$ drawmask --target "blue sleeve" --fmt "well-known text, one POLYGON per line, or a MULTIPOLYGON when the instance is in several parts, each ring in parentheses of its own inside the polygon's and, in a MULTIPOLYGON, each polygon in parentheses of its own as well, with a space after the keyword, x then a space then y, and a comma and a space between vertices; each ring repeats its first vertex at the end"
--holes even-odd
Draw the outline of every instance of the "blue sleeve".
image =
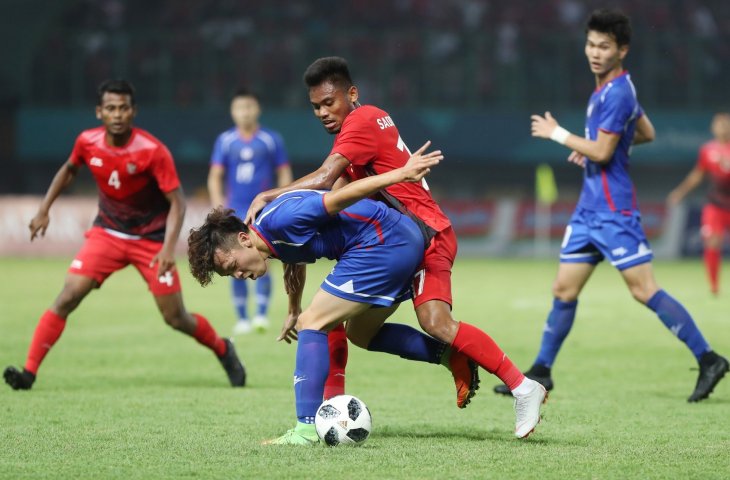
POLYGON ((633 115, 635 110, 638 105, 632 95, 629 95, 619 87, 615 87, 607 92, 604 100, 601 105, 601 109, 599 115, 598 130, 602 130, 617 134, 622 134, 626 125, 633 115))
POLYGON ((274 165, 276 169, 285 166, 289 164, 288 156, 283 139, 278 133, 273 133, 274 143, 275 141, 274 160, 274 165))
POLYGON ((323 201, 324 195, 313 191, 308 192, 293 192, 271 204, 271 208, 266 208, 256 221, 256 225, 264 228, 278 239, 297 244, 305 243, 311 239, 322 225, 333 219, 326 211, 323 201))
POLYGON ((223 150, 223 135, 219 135, 214 144, 213 150, 211 156, 210 165, 218 165, 225 166, 225 156, 223 150))

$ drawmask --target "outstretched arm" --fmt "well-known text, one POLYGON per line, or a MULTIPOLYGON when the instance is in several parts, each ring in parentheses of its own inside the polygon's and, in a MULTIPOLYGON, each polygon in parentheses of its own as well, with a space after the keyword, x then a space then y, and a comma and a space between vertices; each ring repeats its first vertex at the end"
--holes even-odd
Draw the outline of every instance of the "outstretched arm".
POLYGON ((344 156, 335 153, 329 156, 317 170, 287 185, 265 191, 258 194, 250 205, 243 222, 248 224, 252 222, 257 214, 270 202, 281 194, 298 189, 331 189, 335 182, 349 165, 349 161, 344 156))
POLYGON ((69 160, 62 165, 55 175, 40 205, 36 214, 31 221, 29 226, 31 237, 31 241, 40 236, 44 236, 50 222, 49 211, 52 205, 64 189, 73 182, 78 172, 78 167, 69 160))
POLYGON ((368 197, 389 186, 403 182, 417 182, 430 172, 430 168, 438 164, 444 158, 439 149, 435 151, 424 154, 425 150, 430 146, 431 142, 427 141, 420 149, 413 153, 406 164, 402 167, 377 175, 357 180, 338 189, 325 194, 323 199, 325 207, 330 214, 337 213, 360 200, 368 197))
POLYGON ((544 117, 539 115, 531 115, 532 125, 531 124, 532 136, 541 138, 550 139, 562 144, 593 162, 600 164, 608 163, 612 157, 621 136, 600 130, 598 133, 597 139, 594 141, 572 134, 560 126, 555 118, 547 111, 544 117))
POLYGON ((667 198, 668 204, 673 206, 679 204, 686 195, 700 185, 704 178, 704 172, 697 167, 694 167, 683 181, 674 189, 670 193, 667 198))

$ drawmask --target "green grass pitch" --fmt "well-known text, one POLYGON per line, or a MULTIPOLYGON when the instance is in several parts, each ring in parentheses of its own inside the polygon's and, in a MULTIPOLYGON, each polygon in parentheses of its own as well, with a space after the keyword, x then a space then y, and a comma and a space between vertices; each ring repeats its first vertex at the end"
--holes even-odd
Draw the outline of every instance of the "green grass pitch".
MULTIPOLYGON (((260 446, 261 441, 282 433, 294 424, 292 376, 295 347, 274 341, 285 307, 279 264, 274 264, 275 298, 271 314, 274 330, 235 339, 248 370, 248 387, 232 390, 214 356, 191 339, 169 329, 160 318, 143 283, 133 268, 117 273, 70 317, 67 329, 42 366, 34 390, 17 393, 0 384, 0 478, 325 478, 329 479, 560 478, 730 478, 730 378, 726 378, 707 402, 686 404, 696 379, 695 363, 689 351, 673 337, 650 311, 633 301, 617 273, 608 264, 599 267, 582 295, 575 326, 553 370, 556 388, 544 410, 544 420, 529 440, 514 439, 512 402, 490 392, 497 379, 482 371, 482 388, 466 410, 457 410, 451 377, 443 367, 412 362, 351 347, 346 389, 366 402, 373 414, 374 430, 368 442, 360 448, 301 448, 260 446)), ((557 261, 460 259, 454 271, 455 317, 474 323, 490 333, 519 366, 526 369, 533 360, 550 303, 550 289, 557 261)), ((0 260, 3 283, 0 293, 0 365, 22 365, 37 318, 60 290, 68 259, 50 260, 0 260)), ((686 305, 717 352, 730 355, 730 283, 719 299, 710 297, 700 262, 655 262, 659 283, 686 305)), ((226 278, 203 290, 184 272, 184 292, 187 308, 206 314, 221 334, 228 334, 234 320, 226 278)), ((310 268, 305 303, 331 265, 324 263, 310 268)), ((415 325, 410 302, 391 319, 415 325)))

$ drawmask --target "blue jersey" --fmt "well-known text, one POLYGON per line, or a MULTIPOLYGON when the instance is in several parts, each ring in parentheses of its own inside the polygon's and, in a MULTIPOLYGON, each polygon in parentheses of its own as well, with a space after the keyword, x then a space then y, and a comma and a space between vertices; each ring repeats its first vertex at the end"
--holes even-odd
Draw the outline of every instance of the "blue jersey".
POLYGON ((629 160, 630 148, 633 141, 637 119, 643 114, 637 99, 636 92, 628 73, 624 73, 595 91, 589 101, 585 129, 585 138, 596 141, 600 130, 618 135, 620 139, 609 163, 602 165, 587 160, 584 175, 583 187, 577 207, 592 211, 614 211, 630 213, 637 209, 633 184, 629 176, 629 160))
POLYGON ((387 232, 401 220, 402 214, 380 202, 367 199, 358 202, 335 215, 330 215, 325 209, 323 199, 324 191, 304 190, 296 190, 283 194, 266 206, 258 216, 252 227, 269 246, 275 256, 283 262, 292 264, 305 263, 314 263, 318 258, 339 259, 346 250, 382 242, 387 232))
POLYGON ((424 250, 423 238, 419 228, 410 218, 380 202, 369 200, 361 200, 335 215, 331 215, 326 211, 323 200, 324 191, 296 190, 280 196, 264 208, 251 227, 267 244, 274 255, 283 262, 291 264, 312 263, 320 258, 337 259, 337 263, 321 285, 321 289, 335 296, 355 302, 386 306, 409 299, 411 295, 411 281, 423 258, 424 250))
POLYGON ((211 158, 211 165, 219 165, 225 169, 227 206, 236 210, 239 214, 246 211, 251 202, 257 194, 273 187, 276 170, 281 167, 288 165, 288 157, 280 134, 265 128, 258 129, 250 139, 244 139, 235 126, 219 135, 215 143, 211 158))

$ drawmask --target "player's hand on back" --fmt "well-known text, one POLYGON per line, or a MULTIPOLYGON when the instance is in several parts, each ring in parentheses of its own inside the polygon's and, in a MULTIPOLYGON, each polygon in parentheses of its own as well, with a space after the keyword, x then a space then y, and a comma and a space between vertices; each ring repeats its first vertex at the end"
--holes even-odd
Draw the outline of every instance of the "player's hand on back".
POLYGON ((403 182, 417 182, 430 172, 430 168, 439 164, 444 158, 441 151, 437 150, 428 153, 424 153, 432 143, 429 139, 424 145, 411 155, 407 162, 400 170, 404 176, 403 182))
POLYGON ((245 224, 252 224, 256 216, 269 202, 263 200, 261 192, 254 199, 251 203, 247 211, 244 221, 245 224))
POLYGON ((156 264, 158 265, 157 270, 157 276, 160 277, 164 276, 165 273, 175 270, 175 263, 174 252, 163 248, 152 260, 150 263, 150 267, 152 267, 156 264))
POLYGON ((568 158, 567 157, 568 162, 573 163, 581 167, 581 168, 585 168, 586 162, 586 160, 585 156, 581 154, 576 151, 572 151, 568 158))
POLYGON ((31 220, 29 227, 31 236, 30 238, 32 242, 36 237, 43 237, 45 234, 50 221, 49 213, 39 212, 31 220))
POLYGON ((531 115, 531 133, 533 137, 549 139, 555 128, 558 127, 558 123, 550 112, 545 112, 545 116, 535 115, 531 115))

